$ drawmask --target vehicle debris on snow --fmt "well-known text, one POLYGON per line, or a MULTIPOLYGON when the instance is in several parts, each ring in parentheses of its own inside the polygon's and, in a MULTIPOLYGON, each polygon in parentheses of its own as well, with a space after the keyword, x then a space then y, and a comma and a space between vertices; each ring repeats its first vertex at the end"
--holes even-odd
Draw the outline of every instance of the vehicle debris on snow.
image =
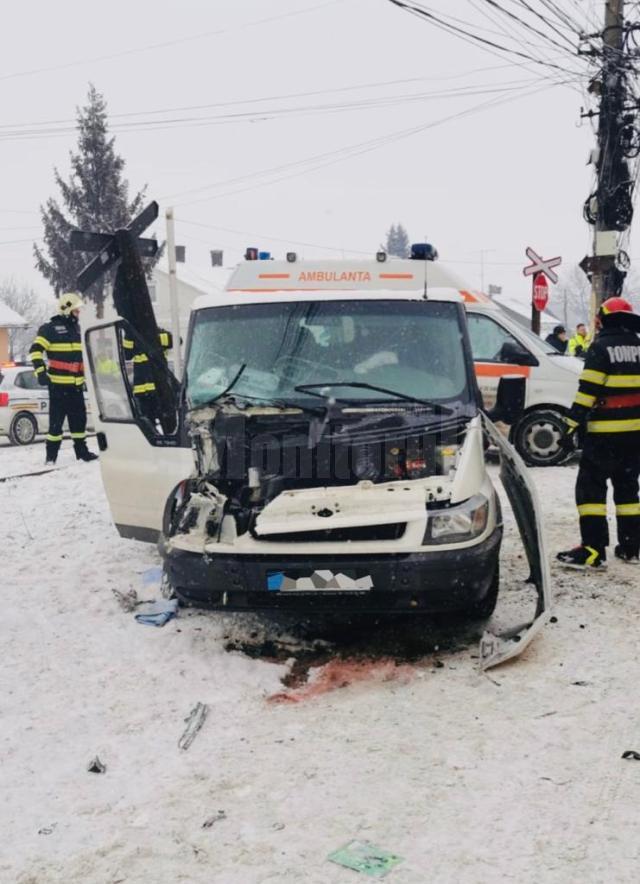
POLYGON ((396 866, 404 860, 400 857, 380 848, 367 841, 353 840, 328 856, 328 860, 349 869, 356 871, 373 878, 383 878, 396 866))
POLYGON ((139 623, 150 626, 162 627, 173 618, 177 616, 178 607, 178 603, 177 599, 159 599, 161 600, 138 604, 138 611, 135 615, 135 620, 139 623))
POLYGON ((107 768, 105 764, 100 760, 98 756, 95 756, 90 762, 87 767, 87 771, 98 774, 102 774, 106 772, 107 768))
POLYGON ((187 718, 185 718, 186 727, 178 742, 178 748, 186 751, 191 745, 204 723, 209 711, 208 705, 198 702, 192 710, 187 718))

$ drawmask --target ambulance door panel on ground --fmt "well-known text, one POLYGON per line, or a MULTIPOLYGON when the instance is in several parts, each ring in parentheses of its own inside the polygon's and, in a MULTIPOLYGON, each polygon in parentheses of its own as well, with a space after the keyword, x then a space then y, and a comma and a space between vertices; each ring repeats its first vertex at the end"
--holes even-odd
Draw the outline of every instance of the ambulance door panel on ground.
POLYGON ((178 434, 163 436, 150 426, 147 435, 141 430, 135 411, 136 407, 131 391, 131 364, 124 361, 119 340, 123 337, 122 328, 112 323, 87 330, 85 337, 96 430, 98 434, 102 478, 113 519, 121 535, 151 542, 155 541, 161 529, 162 518, 167 497, 177 483, 192 473, 193 460, 190 448, 181 447, 178 434))
MULTIPOLYGON (((486 409, 492 408, 496 400, 498 385, 501 377, 519 375, 529 379, 533 365, 537 365, 537 359, 512 335, 510 331, 495 319, 485 313, 468 311, 467 320, 476 376, 486 409)), ((529 397, 528 382, 527 384, 527 401, 529 397)))

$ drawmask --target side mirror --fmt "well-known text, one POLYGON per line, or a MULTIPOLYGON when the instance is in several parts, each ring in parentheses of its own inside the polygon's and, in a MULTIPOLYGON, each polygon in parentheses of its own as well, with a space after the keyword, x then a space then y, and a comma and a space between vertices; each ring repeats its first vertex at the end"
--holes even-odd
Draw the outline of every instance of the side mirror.
POLYGON ((509 425, 515 424, 520 418, 524 411, 526 392, 526 378, 519 376, 505 376, 500 379, 498 386, 496 403, 493 408, 486 413, 491 421, 499 421, 509 425))
POLYGON ((539 364, 537 359, 533 354, 518 343, 507 341, 502 346, 500 350, 500 362, 509 363, 516 365, 529 366, 535 366, 539 364))

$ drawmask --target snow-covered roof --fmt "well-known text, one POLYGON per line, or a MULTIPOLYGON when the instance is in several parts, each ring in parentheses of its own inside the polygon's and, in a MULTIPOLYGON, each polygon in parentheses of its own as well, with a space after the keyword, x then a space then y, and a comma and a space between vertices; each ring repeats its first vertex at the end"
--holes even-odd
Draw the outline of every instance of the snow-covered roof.
MULTIPOLYGON (((501 294, 492 296, 491 301, 510 315, 512 319, 519 322, 529 328, 531 321, 531 305, 522 299, 509 294, 501 294)), ((559 324, 559 320, 550 312, 545 310, 540 314, 541 326, 546 327, 552 327, 559 324)))
POLYGON ((6 304, 0 301, 0 327, 7 328, 19 328, 28 326, 28 322, 20 315, 6 304))
MULTIPOLYGON (((176 276, 179 282, 198 290, 205 295, 223 291, 226 285, 233 268, 227 267, 202 267, 188 263, 178 263, 176 270, 176 276)), ((166 264, 156 267, 156 273, 168 277, 168 269, 166 264)))

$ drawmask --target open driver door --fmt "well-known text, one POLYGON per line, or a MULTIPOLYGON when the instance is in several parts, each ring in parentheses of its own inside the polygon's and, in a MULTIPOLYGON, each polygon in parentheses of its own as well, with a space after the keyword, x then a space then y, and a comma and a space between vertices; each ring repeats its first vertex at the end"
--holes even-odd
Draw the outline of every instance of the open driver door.
POLYGON ((180 416, 180 385, 170 371, 162 349, 141 258, 154 256, 158 248, 155 240, 142 239, 138 236, 158 215, 158 203, 151 203, 128 227, 109 234, 73 231, 71 246, 79 251, 99 251, 96 256, 78 276, 78 289, 84 292, 112 267, 117 266, 114 289, 114 305, 122 320, 94 325, 84 333, 89 367, 89 385, 93 400, 103 482, 115 524, 121 535, 154 542, 160 533, 166 500, 174 486, 192 473, 193 463, 189 442, 182 428, 180 416), (133 352, 143 357, 152 389, 143 409, 141 398, 134 393, 134 360, 127 359, 124 340, 134 343, 133 352))

